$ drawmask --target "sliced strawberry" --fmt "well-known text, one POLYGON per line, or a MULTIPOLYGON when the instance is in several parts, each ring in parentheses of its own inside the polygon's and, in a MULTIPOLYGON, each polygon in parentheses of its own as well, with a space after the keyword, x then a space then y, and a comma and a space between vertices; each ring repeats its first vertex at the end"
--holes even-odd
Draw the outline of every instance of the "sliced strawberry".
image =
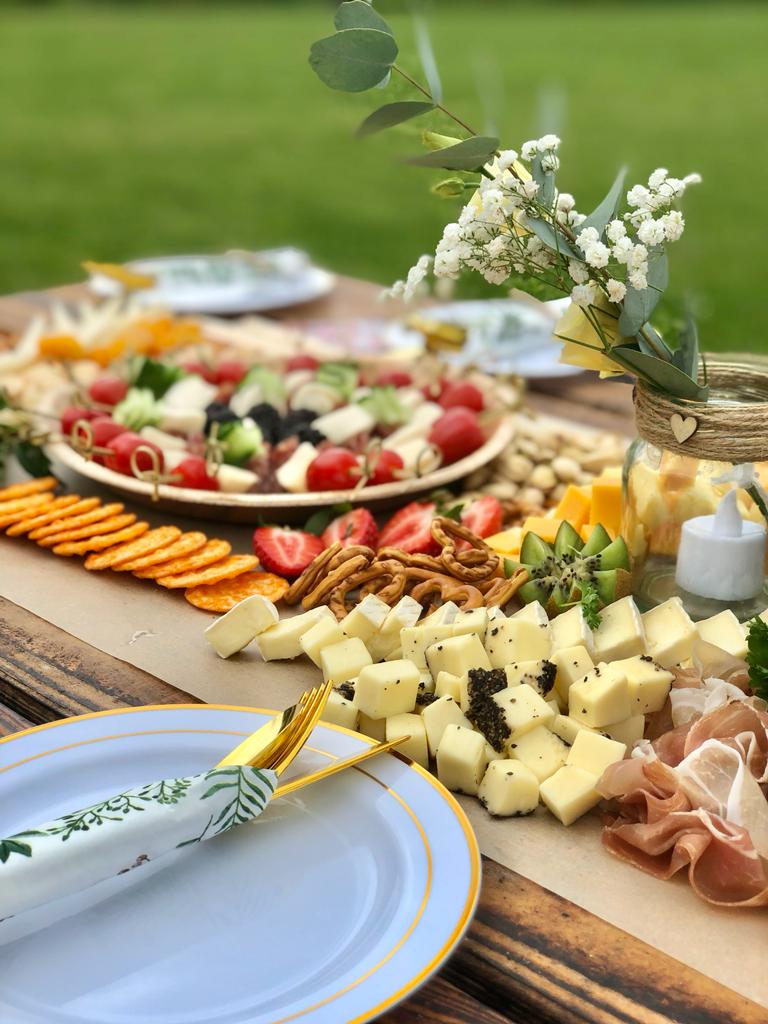
POLYGON ((461 514, 461 523, 480 538, 488 537, 501 531, 503 514, 502 506, 497 498, 487 495, 473 501, 465 507, 461 514))
POLYGON ((277 527, 260 527, 255 530, 253 536, 253 550, 265 570, 285 577, 297 577, 323 551, 325 546, 321 538, 306 532, 277 527))
POLYGON ((344 514, 333 520, 324 531, 321 538, 327 548, 337 541, 344 546, 361 545, 367 546, 375 549, 378 541, 378 530, 374 519, 368 508, 358 507, 344 514))
POLYGON ((396 547, 408 553, 420 553, 435 554, 439 553, 439 547, 431 536, 431 524, 437 513, 435 502, 424 503, 413 502, 394 514, 381 530, 378 547, 396 547))

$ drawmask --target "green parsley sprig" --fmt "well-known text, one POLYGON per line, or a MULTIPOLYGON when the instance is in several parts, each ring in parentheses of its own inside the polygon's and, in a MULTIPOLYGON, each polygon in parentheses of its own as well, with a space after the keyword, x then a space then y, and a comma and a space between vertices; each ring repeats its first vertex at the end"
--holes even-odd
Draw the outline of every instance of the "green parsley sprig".
POLYGON ((598 593, 594 585, 590 582, 585 580, 580 584, 581 594, 581 598, 580 603, 582 607, 585 621, 588 626, 592 629, 596 629, 600 624, 602 620, 599 613, 602 603, 598 593))
POLYGON ((749 667, 750 684, 755 694, 768 701, 768 624, 762 618, 756 617, 748 623, 748 652, 746 660, 749 667))

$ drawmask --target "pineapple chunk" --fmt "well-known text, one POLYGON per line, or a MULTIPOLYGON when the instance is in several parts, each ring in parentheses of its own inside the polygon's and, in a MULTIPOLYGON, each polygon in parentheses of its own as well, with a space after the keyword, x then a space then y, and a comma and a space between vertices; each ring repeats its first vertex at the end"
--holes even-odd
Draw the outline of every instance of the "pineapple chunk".
POLYGON ((509 744, 510 757, 518 759, 532 771, 539 782, 548 778, 564 765, 569 754, 569 748, 560 738, 544 726, 538 726, 509 744))
POLYGON ((541 696, 545 698, 553 689, 556 673, 556 669, 552 662, 545 659, 515 662, 504 667, 508 687, 518 686, 524 683, 530 686, 541 696))
POLYGON ((324 648, 343 641, 346 637, 339 623, 333 618, 321 618, 300 637, 299 643, 302 649, 317 667, 321 667, 321 653, 324 648))
POLYGON ((681 599, 676 596, 642 614, 642 618, 646 639, 646 652, 656 662, 664 668, 669 668, 682 662, 691 656, 696 635, 696 627, 684 608, 681 599))
POLYGON ((540 797, 552 814, 560 820, 563 825, 568 826, 596 805, 601 798, 595 789, 597 778, 594 774, 574 765, 565 765, 540 785, 540 797))
POLYGON ((426 657, 430 673, 436 678, 441 671, 450 672, 456 675, 461 675, 473 668, 482 668, 487 669, 491 667, 487 654, 478 636, 474 633, 470 633, 453 637, 437 642, 426 649, 426 657))
POLYGON ((472 795, 477 795, 487 764, 485 753, 485 741, 482 735, 461 725, 449 724, 445 730, 437 750, 437 772, 440 782, 450 790, 472 795))
POLYGON ((360 670, 355 688, 355 705, 367 716, 375 719, 384 718, 413 711, 420 679, 419 672, 414 663, 404 660, 365 665, 360 670))
POLYGON ((490 624, 486 637, 485 648, 492 668, 501 668, 514 661, 528 661, 548 658, 550 651, 549 629, 530 620, 512 617, 500 622, 494 622, 490 624))
POLYGON ((566 763, 575 766, 591 773, 598 778, 609 765, 623 759, 626 753, 626 745, 596 733, 580 731, 567 754, 566 763))
POLYGON ((325 682, 341 683, 359 675, 361 669, 372 664, 372 660, 364 643, 357 636, 325 647, 320 656, 322 670, 325 682))
POLYGON ((631 708, 627 676, 613 664, 600 663, 581 680, 572 685, 569 692, 569 716, 589 726, 598 729, 603 726, 630 717, 631 708))
POLYGON ((578 680, 583 678, 595 666, 586 648, 582 646, 575 646, 557 650, 551 657, 551 661, 556 665, 555 689, 558 697, 564 708, 568 708, 568 695, 571 685, 578 680))
POLYGON ((421 716, 425 726, 430 754, 435 757, 446 728, 450 725, 458 725, 471 730, 472 725, 452 697, 446 695, 425 706, 422 711, 421 716))
POLYGON ((632 597, 628 596, 609 605, 601 611, 601 622, 593 634, 594 645, 597 659, 608 662, 643 654, 645 647, 645 638, 642 620, 632 597))
MULTIPOLYGON (((347 638, 358 637, 364 644, 373 637, 384 623, 390 612, 389 606, 375 595, 369 594, 338 623, 347 638)), ((396 637, 392 646, 398 642, 396 637)))
POLYGON ((655 664, 649 656, 638 656, 614 662, 611 666, 622 673, 627 677, 631 709, 634 714, 656 712, 662 708, 669 693, 673 677, 672 673, 655 664))
POLYGON ((300 639, 309 628, 322 618, 329 619, 336 623, 335 616, 326 605, 280 621, 260 635, 257 640, 257 646, 264 661, 291 659, 295 658, 302 654, 300 639))
POLYGON ((592 633, 584 618, 583 609, 580 604, 557 616, 551 621, 550 628, 551 650, 554 653, 564 648, 571 648, 577 646, 585 647, 590 656, 594 658, 594 649, 592 633))
POLYGON ((535 774, 519 760, 505 759, 495 759, 489 764, 478 791, 478 797, 491 815, 500 817, 519 816, 529 814, 535 810, 539 802, 539 781, 535 774))
POLYGON ((541 696, 528 684, 523 684, 506 688, 493 695, 491 699, 501 707, 506 723, 510 730, 508 744, 517 740, 527 732, 541 725, 550 725, 554 719, 554 713, 541 696))
POLYGON ((394 748, 425 768, 429 767, 428 747, 425 727, 421 716, 413 713, 401 713, 386 718, 385 737, 387 741, 403 736, 411 737, 394 748))
POLYGON ((735 657, 745 658, 747 654, 746 627, 741 624, 733 612, 729 609, 696 623, 696 629, 701 639, 720 648, 735 657))
POLYGON ((331 690, 321 717, 322 721, 340 726, 355 731, 358 727, 359 713, 353 702, 345 698, 336 690, 331 690))

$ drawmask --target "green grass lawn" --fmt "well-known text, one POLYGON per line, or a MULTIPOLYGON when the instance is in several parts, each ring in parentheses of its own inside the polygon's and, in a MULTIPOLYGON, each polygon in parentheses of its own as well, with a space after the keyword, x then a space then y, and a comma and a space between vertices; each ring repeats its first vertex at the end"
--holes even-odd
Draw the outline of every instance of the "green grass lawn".
MULTIPOLYGON (((351 96, 329 91, 306 65, 308 44, 331 29, 332 6, 318 2, 232 6, 218 2, 202 8, 99 6, 1 9, 0 90, 0 292, 76 279, 81 258, 116 260, 147 254, 295 242, 332 269, 389 282, 432 246, 456 207, 427 193, 435 174, 398 163, 399 156, 418 148, 416 126, 360 143, 351 138, 355 124, 388 93, 351 96)), ((766 209, 763 191, 768 161, 765 114, 768 7, 737 4, 641 3, 626 5, 474 3, 435 5, 431 24, 449 105, 483 128, 477 79, 503 82, 498 127, 509 146, 551 127, 564 137, 560 187, 575 193, 581 209, 588 209, 602 196, 621 161, 629 162, 633 182, 662 164, 679 176, 698 169, 706 180, 686 197, 687 233, 671 253, 674 292, 694 296, 707 349, 768 349, 768 313, 764 298, 766 209), (560 123, 546 125, 537 115, 551 95, 562 97, 560 123)), ((417 72, 405 16, 390 18, 403 45, 403 64, 417 72)))

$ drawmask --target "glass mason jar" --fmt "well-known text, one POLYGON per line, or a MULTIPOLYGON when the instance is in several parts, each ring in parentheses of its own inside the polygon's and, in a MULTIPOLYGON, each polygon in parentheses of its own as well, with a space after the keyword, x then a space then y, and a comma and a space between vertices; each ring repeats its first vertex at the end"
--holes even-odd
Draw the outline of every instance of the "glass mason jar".
POLYGON ((638 383, 634 394, 639 437, 628 448, 623 469, 622 531, 632 557, 633 593, 642 611, 678 595, 689 613, 697 621, 730 607, 742 622, 768 608, 768 564, 765 553, 766 520, 754 499, 732 479, 735 465, 752 464, 758 482, 768 490, 768 365, 751 357, 707 358, 709 393, 708 403, 670 399, 638 383), (738 493, 726 503, 734 508, 718 511, 726 494, 735 489, 738 493))

